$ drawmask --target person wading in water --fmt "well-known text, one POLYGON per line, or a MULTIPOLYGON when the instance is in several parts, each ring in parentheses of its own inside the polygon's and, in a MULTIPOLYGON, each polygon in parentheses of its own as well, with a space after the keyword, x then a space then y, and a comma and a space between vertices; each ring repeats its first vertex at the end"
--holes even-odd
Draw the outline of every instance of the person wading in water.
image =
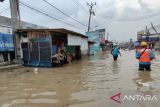
POLYGON ((121 54, 119 50, 119 49, 116 44, 114 44, 112 49, 111 52, 111 53, 113 57, 113 58, 115 62, 120 54, 121 57, 121 54))

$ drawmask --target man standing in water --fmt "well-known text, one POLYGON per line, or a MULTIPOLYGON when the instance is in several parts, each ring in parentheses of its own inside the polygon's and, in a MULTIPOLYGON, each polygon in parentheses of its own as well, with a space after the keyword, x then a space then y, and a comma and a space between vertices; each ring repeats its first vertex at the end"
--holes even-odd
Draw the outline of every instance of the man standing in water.
POLYGON ((153 52, 149 49, 146 47, 148 46, 147 42, 141 42, 141 49, 137 50, 136 53, 136 58, 139 59, 139 70, 142 71, 145 69, 145 70, 150 71, 151 71, 151 66, 150 68, 151 64, 151 60, 155 58, 155 56, 153 52))
POLYGON ((111 52, 111 53, 113 56, 114 61, 116 61, 118 57, 119 53, 121 57, 121 54, 119 50, 119 49, 116 44, 114 44, 112 49, 111 52))

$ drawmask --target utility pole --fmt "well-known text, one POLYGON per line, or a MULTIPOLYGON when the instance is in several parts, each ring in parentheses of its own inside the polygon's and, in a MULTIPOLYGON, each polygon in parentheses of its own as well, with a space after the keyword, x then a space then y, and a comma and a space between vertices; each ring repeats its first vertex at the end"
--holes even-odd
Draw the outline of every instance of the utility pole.
POLYGON ((108 40, 109 38, 109 32, 107 32, 107 41, 110 41, 108 40))
POLYGON ((17 34, 16 36, 15 30, 17 29, 20 29, 21 28, 20 23, 21 23, 20 20, 20 15, 19 4, 19 0, 10 0, 10 4, 11 14, 12 25, 14 38, 15 52, 15 58, 18 62, 20 59, 20 38, 17 34))
POLYGON ((155 32, 157 36, 158 34, 158 43, 159 47, 158 47, 160 51, 160 36, 158 32, 152 23, 151 24, 152 28, 155 32))
POLYGON ((95 17, 95 14, 93 10, 92 10, 94 5, 96 5, 96 3, 92 3, 91 1, 91 4, 88 3, 86 4, 90 7, 89 12, 89 16, 88 29, 88 33, 90 31, 90 27, 91 15, 94 15, 95 17))
POLYGON ((151 26, 153 30, 154 30, 157 35, 158 33, 156 29, 152 23, 151 22, 151 26))

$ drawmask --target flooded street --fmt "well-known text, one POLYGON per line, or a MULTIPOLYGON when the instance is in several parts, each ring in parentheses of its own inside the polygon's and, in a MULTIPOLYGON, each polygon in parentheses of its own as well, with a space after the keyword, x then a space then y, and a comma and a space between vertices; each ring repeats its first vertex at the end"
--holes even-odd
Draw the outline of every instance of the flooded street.
MULTIPOLYGON (((26 68, 24 67, 16 69, 11 69, 6 72, 0 72, 0 107, 110 107, 110 102, 113 102, 110 98, 114 93, 127 91, 132 92, 136 92, 144 94, 158 95, 160 92, 160 57, 157 53, 156 58, 153 62, 152 67, 152 72, 138 72, 138 60, 135 59, 135 55, 134 51, 122 51, 122 56, 117 60, 119 61, 114 62, 110 53, 111 52, 106 53, 102 53, 96 56, 87 57, 80 61, 77 61, 59 68, 38 68, 38 71, 34 68, 26 68)), ((133 105, 130 105, 130 107, 159 107, 158 101, 157 103, 152 103, 148 104, 139 102, 133 105)))

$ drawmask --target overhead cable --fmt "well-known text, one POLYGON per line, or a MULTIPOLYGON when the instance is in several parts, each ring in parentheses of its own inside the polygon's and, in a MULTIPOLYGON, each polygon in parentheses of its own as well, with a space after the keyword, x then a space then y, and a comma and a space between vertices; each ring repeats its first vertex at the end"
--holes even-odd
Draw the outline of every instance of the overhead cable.
POLYGON ((51 6, 60 12, 64 15, 68 17, 82 25, 87 27, 87 25, 86 25, 72 17, 61 10, 46 0, 42 0, 45 2, 49 5, 51 6))
POLYGON ((55 17, 51 15, 47 14, 47 13, 35 8, 36 7, 33 7, 23 2, 20 2, 20 4, 28 8, 30 8, 30 9, 42 14, 53 19, 62 23, 68 25, 72 27, 76 27, 76 28, 80 29, 80 28, 76 26, 66 22, 55 17))

